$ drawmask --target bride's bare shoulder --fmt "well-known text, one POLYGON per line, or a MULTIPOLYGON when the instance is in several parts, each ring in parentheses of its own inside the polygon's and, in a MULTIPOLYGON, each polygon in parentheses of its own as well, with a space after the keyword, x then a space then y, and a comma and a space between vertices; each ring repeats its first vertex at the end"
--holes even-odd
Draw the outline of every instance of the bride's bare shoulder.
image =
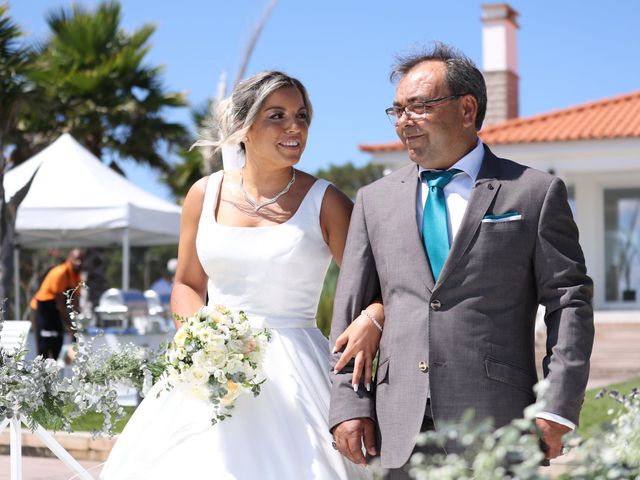
POLYGON ((200 213, 201 213, 207 186, 211 176, 205 176, 194 183, 190 188, 183 202, 182 211, 183 218, 188 218, 199 217, 200 213))

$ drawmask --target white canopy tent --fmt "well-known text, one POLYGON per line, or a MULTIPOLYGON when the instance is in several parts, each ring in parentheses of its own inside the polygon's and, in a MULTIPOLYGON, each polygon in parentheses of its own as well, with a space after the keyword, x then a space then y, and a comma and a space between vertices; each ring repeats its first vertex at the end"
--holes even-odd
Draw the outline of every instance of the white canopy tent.
MULTIPOLYGON (((30 190, 18 209, 16 224, 16 246, 23 248, 74 247, 96 247, 123 244, 122 286, 125 290, 129 288, 129 251, 131 246, 145 246, 178 243, 181 208, 176 205, 154 196, 138 187, 108 167, 81 145, 70 134, 63 134, 55 142, 27 161, 6 173, 4 183, 6 201, 10 198, 35 175, 30 190)), ((15 251, 16 271, 19 251, 17 247, 15 251)), ((18 301, 18 290, 16 281, 16 304, 18 301)))

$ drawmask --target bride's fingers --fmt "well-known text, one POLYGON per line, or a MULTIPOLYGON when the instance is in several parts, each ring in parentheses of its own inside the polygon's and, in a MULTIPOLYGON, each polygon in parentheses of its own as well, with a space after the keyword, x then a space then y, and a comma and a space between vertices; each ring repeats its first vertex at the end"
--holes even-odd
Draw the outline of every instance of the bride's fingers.
POLYGON ((349 337, 346 331, 341 334, 337 338, 333 348, 333 353, 336 353, 342 349, 348 342, 349 337))
POLYGON ((370 388, 372 379, 372 363, 373 365, 372 359, 370 356, 366 356, 365 361, 365 374, 364 378, 366 390, 370 392, 370 388))
POLYGON ((352 377, 352 384, 355 391, 357 391, 361 379, 365 364, 364 359, 364 353, 361 351, 356 354, 355 359, 352 377))
POLYGON ((334 373, 337 373, 343 369, 354 357, 353 349, 349 344, 347 346, 336 363, 334 369, 334 373))

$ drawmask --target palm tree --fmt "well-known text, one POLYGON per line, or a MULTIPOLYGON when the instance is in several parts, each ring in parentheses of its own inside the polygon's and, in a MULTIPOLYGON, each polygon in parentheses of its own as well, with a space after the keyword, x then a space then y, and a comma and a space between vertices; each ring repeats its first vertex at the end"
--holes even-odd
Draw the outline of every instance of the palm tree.
MULTIPOLYGON (((164 116, 168 109, 186 106, 183 93, 167 91, 160 80, 161 67, 150 65, 146 58, 150 48, 149 41, 155 29, 152 25, 145 25, 130 33, 121 28, 121 5, 114 1, 104 1, 91 11, 77 5, 52 11, 47 18, 51 35, 37 50, 29 78, 43 96, 42 104, 47 113, 28 111, 20 118, 26 131, 25 140, 14 149, 14 161, 19 163, 50 143, 62 133, 67 132, 99 158, 110 163, 116 171, 121 171, 117 164, 118 159, 131 159, 166 173, 171 169, 167 159, 170 149, 177 145, 184 146, 188 140, 187 132, 183 125, 168 121, 164 116)), ((100 294, 108 286, 105 275, 105 252, 101 249, 90 249, 87 253, 87 267, 90 300, 95 304, 100 294)))
POLYGON ((32 134, 32 143, 47 144, 62 132, 69 132, 100 159, 107 152, 118 158, 128 158, 164 171, 170 167, 162 152, 164 145, 184 144, 187 138, 186 129, 180 124, 169 122, 162 116, 167 108, 183 107, 186 103, 182 93, 166 92, 160 80, 161 68, 146 65, 145 58, 150 48, 148 41, 156 28, 148 24, 129 34, 121 29, 121 8, 117 2, 109 1, 100 4, 95 11, 89 11, 76 4, 69 10, 62 8, 49 14, 47 21, 51 31, 50 37, 39 49, 30 77, 33 82, 44 91, 49 115, 26 115, 24 120, 32 134))
POLYGON ((22 35, 21 29, 11 19, 8 15, 8 7, 0 4, 0 134, 0 174, 5 170, 5 149, 14 138, 19 110, 27 100, 27 84, 25 73, 29 63, 29 50, 17 42, 22 35))
POLYGON ((0 4, 0 310, 11 312, 11 303, 3 308, 4 300, 10 292, 13 270, 13 254, 16 214, 19 205, 27 193, 30 186, 30 182, 13 195, 9 202, 5 202, 4 179, 4 173, 7 167, 5 153, 7 147, 15 142, 19 133, 17 126, 17 122, 20 111, 29 103, 31 97, 25 75, 29 62, 29 50, 18 43, 22 33, 20 29, 8 15, 8 7, 0 4))

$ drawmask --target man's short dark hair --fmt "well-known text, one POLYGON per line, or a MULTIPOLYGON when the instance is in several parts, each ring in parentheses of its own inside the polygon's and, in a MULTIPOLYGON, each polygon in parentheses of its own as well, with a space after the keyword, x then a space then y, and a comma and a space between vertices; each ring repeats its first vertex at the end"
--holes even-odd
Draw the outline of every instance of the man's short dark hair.
POLYGON ((455 48, 440 42, 435 42, 432 48, 416 53, 396 56, 396 62, 392 69, 390 76, 391 81, 396 81, 403 77, 417 65, 426 61, 442 61, 446 67, 446 82, 451 94, 470 94, 476 98, 478 109, 475 124, 476 130, 480 130, 486 113, 487 99, 485 80, 482 74, 471 59, 455 48))

